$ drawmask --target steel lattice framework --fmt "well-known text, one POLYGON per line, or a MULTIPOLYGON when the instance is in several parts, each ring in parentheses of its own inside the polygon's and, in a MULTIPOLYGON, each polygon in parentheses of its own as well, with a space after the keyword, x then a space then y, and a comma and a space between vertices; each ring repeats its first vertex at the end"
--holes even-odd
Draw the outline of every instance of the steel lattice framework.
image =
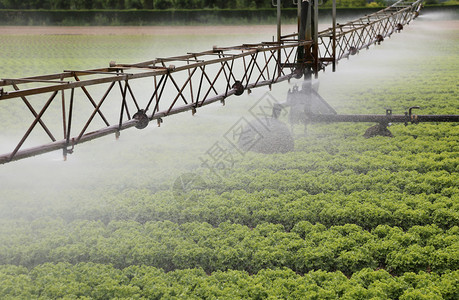
POLYGON ((390 36, 396 31, 400 32, 404 26, 418 16, 422 6, 422 0, 415 1, 399 1, 392 5, 380 11, 343 24, 337 24, 333 27, 319 32, 318 36, 319 62, 323 65, 327 65, 335 61, 354 55, 360 50, 364 48, 368 48, 375 43, 379 44, 385 38, 390 36))
POLYGON ((0 80, 0 105, 23 103, 29 112, 30 120, 18 142, 10 152, 0 155, 0 164, 56 150, 62 149, 66 158, 76 144, 114 133, 118 138, 120 131, 131 127, 144 128, 151 121, 156 120, 159 126, 165 117, 189 110, 194 114, 198 108, 219 101, 224 102, 228 96, 237 95, 256 87, 275 84, 298 75, 298 70, 304 68, 306 64, 297 62, 298 51, 310 51, 314 53, 312 62, 307 62, 315 73, 322 67, 348 56, 358 50, 380 41, 416 17, 421 5, 419 1, 401 1, 381 11, 336 27, 320 32, 315 40, 299 40, 296 34, 284 36, 278 41, 227 47, 214 47, 212 50, 175 57, 161 58, 134 64, 118 64, 112 61, 108 67, 88 70, 66 70, 61 73, 31 77, 0 80), (85 109, 78 109, 85 105, 85 109))

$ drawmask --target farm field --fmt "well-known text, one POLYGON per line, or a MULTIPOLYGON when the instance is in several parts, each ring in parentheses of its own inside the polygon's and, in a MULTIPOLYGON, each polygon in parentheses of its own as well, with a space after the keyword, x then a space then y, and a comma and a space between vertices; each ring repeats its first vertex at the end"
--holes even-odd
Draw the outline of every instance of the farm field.
MULTIPOLYGON (((216 145, 222 145, 229 130, 243 118, 250 120, 266 95, 281 102, 296 82, 276 85, 272 91, 261 88, 239 98, 229 99, 225 107, 215 105, 202 110, 195 117, 178 115, 158 128, 124 131, 119 142, 110 136, 78 147, 65 163, 57 152, 0 166, 0 299, 7 299, 431 299, 459 299, 459 126, 455 124, 394 125, 389 128, 394 136, 365 139, 362 134, 373 124, 321 124, 294 127, 295 150, 284 154, 258 154, 229 147, 211 168, 207 163, 216 145), (189 187, 180 184, 190 178, 195 179, 189 187)), ((443 21, 443 15, 425 14, 383 43, 338 64, 338 71, 320 74, 320 94, 340 113, 383 113, 388 106, 402 114, 407 107, 419 105, 421 114, 459 114, 459 20, 443 21)), ((4 78, 58 72, 65 68, 89 68, 107 64, 110 60, 134 62, 155 56, 182 54, 187 51, 202 50, 217 44, 226 45, 271 39, 264 28, 260 33, 187 35, 176 33, 165 35, 1 35, 0 77, 4 78)), ((9 143, 6 132, 15 130, 21 110, 1 104, 0 108, 1 128, 0 137, 9 143)))

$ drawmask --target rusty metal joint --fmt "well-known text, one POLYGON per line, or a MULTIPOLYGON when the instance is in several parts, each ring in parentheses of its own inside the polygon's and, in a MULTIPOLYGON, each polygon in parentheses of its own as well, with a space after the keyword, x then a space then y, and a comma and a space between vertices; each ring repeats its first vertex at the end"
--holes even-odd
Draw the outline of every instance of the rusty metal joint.
POLYGON ((417 124, 418 122, 418 117, 417 115, 413 115, 412 112, 413 109, 420 109, 420 107, 418 106, 411 106, 413 107, 409 107, 409 111, 408 112, 410 120, 412 124, 417 124))
POLYGON ((168 72, 172 72, 175 71, 176 68, 174 64, 173 66, 172 64, 168 66, 167 69, 168 72))

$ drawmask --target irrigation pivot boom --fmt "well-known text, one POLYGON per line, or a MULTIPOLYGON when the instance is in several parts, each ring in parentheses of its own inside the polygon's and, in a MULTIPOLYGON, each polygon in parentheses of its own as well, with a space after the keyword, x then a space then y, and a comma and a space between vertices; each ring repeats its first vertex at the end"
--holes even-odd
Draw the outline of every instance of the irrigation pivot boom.
POLYGON ((173 57, 160 58, 133 64, 122 64, 111 62, 108 67, 86 70, 66 70, 61 73, 22 78, 8 78, 0 80, 0 105, 24 105, 30 113, 30 123, 25 125, 16 145, 8 153, 0 154, 0 164, 56 150, 62 149, 65 157, 72 152, 75 145, 113 133, 118 137, 122 130, 132 127, 143 129, 154 119, 159 126, 167 116, 187 111, 194 113, 201 107, 219 101, 224 102, 227 97, 241 94, 256 87, 270 85, 296 77, 317 75, 320 70, 331 64, 334 68, 337 61, 373 44, 380 43, 384 38, 401 29, 418 15, 422 1, 399 1, 387 8, 359 19, 343 24, 337 24, 334 20, 331 28, 320 32, 317 29, 318 4, 316 0, 298 2, 299 27, 298 33, 280 36, 280 16, 278 24, 278 37, 277 41, 226 47, 214 47, 210 50, 173 57))

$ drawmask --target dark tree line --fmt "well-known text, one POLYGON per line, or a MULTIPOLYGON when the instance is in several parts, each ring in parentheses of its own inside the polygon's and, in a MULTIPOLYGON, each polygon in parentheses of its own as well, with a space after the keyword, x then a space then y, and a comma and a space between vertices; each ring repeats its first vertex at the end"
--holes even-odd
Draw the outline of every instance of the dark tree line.
MULTIPOLYGON (((91 9, 247 9, 268 8, 272 8, 272 2, 277 0, 0 0, 0 9, 63 9, 68 10, 91 9)), ((367 6, 368 0, 341 0, 336 2, 338 7, 362 7, 367 6)), ((375 5, 383 6, 387 3, 393 2, 396 0, 371 0, 375 5)), ((281 0, 283 7, 294 7, 293 0, 281 0)), ((320 7, 331 7, 332 0, 324 0, 320 7)), ((433 2, 438 0, 429 0, 433 2)))
POLYGON ((0 8, 7 9, 167 9, 171 8, 186 9, 221 8, 219 9, 230 8, 234 9, 241 8, 267 8, 271 7, 271 0, 0 0, 0 8))

